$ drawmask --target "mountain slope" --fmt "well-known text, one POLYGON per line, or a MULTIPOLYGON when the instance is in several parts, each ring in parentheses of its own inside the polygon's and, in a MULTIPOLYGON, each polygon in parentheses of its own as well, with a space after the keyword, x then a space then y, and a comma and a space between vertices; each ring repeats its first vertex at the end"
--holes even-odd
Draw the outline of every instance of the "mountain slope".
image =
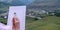
POLYGON ((36 0, 0 0, 0 2, 8 3, 14 6, 14 5, 18 5, 16 6, 21 5, 27 5, 33 2, 34 1, 36 0))
POLYGON ((60 8, 60 0, 37 0, 33 3, 28 5, 28 8, 31 9, 37 9, 35 8, 39 9, 48 10, 55 10, 60 8))

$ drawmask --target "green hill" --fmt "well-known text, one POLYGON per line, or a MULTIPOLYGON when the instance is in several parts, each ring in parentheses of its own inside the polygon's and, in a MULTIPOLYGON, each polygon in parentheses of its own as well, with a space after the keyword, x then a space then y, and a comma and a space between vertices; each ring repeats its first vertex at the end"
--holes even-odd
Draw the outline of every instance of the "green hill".
POLYGON ((45 19, 35 21, 35 20, 31 18, 27 18, 26 25, 26 30, 60 30, 60 17, 50 16, 48 17, 43 18, 45 19))

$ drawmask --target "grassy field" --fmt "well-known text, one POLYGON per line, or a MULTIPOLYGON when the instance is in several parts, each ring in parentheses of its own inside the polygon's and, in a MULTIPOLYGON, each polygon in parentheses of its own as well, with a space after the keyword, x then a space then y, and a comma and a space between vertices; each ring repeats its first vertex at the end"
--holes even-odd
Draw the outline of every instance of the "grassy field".
MULTIPOLYGON (((36 20, 33 18, 27 17, 26 20, 26 30, 60 30, 60 17, 53 16, 49 16, 47 17, 46 17, 40 20, 36 20)), ((1 21, 5 23, 6 23, 6 19, 2 20, 4 19, 0 18, 0 23, 1 21)))
POLYGON ((47 17, 43 18, 45 19, 40 20, 36 20, 36 21, 32 18, 27 18, 26 26, 26 30, 60 30, 60 17, 53 16, 49 16, 47 17))
POLYGON ((7 19, 0 18, 0 22, 5 23, 3 24, 7 24, 7 19))

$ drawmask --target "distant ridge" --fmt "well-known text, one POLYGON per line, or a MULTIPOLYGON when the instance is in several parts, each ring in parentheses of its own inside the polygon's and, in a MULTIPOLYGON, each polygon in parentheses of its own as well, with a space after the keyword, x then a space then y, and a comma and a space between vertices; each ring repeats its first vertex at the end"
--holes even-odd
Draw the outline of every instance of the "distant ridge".
POLYGON ((60 0, 36 0, 34 3, 30 4, 27 6, 29 10, 30 9, 38 9, 49 10, 60 10, 60 0))

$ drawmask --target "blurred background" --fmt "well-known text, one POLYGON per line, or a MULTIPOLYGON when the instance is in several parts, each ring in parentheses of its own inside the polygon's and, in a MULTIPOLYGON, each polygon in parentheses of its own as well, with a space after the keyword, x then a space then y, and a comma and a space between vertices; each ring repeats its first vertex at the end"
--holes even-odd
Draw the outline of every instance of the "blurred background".
POLYGON ((26 26, 25 30, 60 30, 60 0, 0 0, 0 22, 6 24, 7 24, 8 13, 9 11, 9 6, 26 6, 27 9, 26 14, 26 26))

